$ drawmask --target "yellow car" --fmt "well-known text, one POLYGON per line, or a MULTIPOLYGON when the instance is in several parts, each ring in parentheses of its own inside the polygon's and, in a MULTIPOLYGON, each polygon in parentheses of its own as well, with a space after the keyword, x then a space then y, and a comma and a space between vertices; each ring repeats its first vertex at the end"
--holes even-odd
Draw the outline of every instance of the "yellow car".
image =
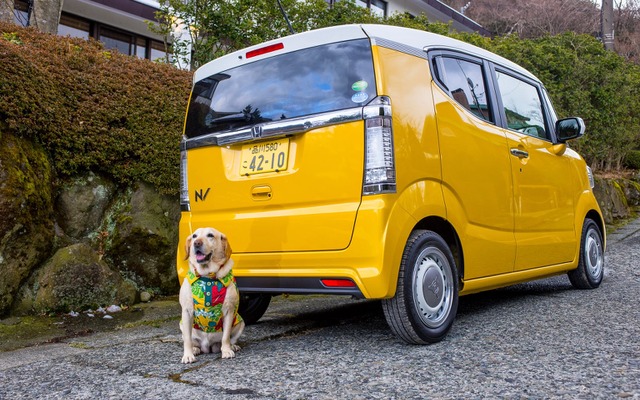
POLYGON ((451 328, 457 310, 458 296, 567 272, 576 288, 595 288, 603 281, 606 226, 592 190, 594 178, 584 160, 565 143, 584 134, 585 126, 580 118, 558 119, 543 84, 528 71, 495 54, 457 40, 421 31, 382 25, 346 25, 297 34, 251 47, 211 61, 196 71, 181 144, 182 171, 180 241, 177 258, 179 279, 183 279, 188 269, 183 242, 197 228, 210 226, 226 234, 233 250, 234 272, 242 296, 240 312, 249 323, 260 319, 274 294, 340 294, 382 301, 385 316, 393 332, 403 341, 420 344, 440 341, 451 328))

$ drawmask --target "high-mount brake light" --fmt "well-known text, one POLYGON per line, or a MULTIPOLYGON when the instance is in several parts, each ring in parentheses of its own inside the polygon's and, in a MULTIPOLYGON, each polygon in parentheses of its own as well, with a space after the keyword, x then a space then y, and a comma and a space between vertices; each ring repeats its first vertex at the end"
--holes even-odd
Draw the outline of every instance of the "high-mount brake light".
POLYGON ((282 43, 278 43, 260 48, 253 50, 250 51, 246 53, 246 59, 269 53, 275 51, 280 50, 284 48, 284 44, 282 43))
POLYGON ((352 280, 348 279, 321 279, 322 284, 327 287, 356 287, 356 285, 352 280))
POLYGON ((379 96, 362 109, 365 122, 365 164, 363 188, 363 194, 368 195, 384 193, 396 193, 395 157, 394 152, 393 141, 392 118, 390 98, 385 96, 379 96))

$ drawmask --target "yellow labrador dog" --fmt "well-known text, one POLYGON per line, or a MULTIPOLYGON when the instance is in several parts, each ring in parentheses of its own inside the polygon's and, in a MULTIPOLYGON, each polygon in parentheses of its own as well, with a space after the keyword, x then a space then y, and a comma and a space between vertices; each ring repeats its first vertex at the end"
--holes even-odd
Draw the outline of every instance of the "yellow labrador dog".
POLYGON ((186 258, 189 262, 189 271, 181 286, 179 299, 182 310, 182 318, 180 324, 184 345, 182 363, 193 363, 197 354, 211 352, 213 346, 219 343, 222 358, 233 358, 240 347, 235 344, 243 331, 245 324, 237 312, 239 303, 239 295, 234 277, 231 273, 233 262, 230 258, 232 251, 225 235, 212 228, 199 228, 186 241, 186 258))

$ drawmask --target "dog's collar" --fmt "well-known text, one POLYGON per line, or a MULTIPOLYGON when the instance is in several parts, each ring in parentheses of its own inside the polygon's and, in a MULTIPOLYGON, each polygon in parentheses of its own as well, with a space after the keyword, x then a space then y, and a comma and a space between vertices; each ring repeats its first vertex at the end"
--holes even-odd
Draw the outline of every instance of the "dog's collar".
POLYGON ((218 279, 215 274, 215 273, 204 276, 200 276, 192 271, 188 271, 186 278, 191 285, 199 279, 205 281, 217 281, 221 282, 224 287, 228 287, 234 280, 231 270, 224 278, 218 279))

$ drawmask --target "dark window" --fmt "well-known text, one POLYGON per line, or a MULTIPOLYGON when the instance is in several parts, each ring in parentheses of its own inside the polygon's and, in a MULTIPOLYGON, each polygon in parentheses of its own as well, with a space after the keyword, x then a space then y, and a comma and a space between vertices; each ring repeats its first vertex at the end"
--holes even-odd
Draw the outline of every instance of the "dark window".
POLYGON ((438 80, 443 84, 453 99, 476 116, 488 121, 492 120, 488 102, 486 89, 484 81, 482 65, 480 64, 457 58, 440 56, 435 58, 436 68, 438 80))
POLYGON ((91 25, 89 21, 67 14, 62 14, 59 21, 58 30, 58 35, 65 36, 77 37, 85 39, 89 39, 91 30, 91 25))
POLYGON ((116 50, 121 53, 129 55, 133 55, 132 49, 133 39, 133 35, 117 31, 104 27, 100 27, 100 33, 99 40, 104 43, 105 48, 108 49, 116 50))
POLYGON ((508 128, 515 130, 528 135, 548 140, 549 136, 545 127, 545 121, 540 94, 535 86, 524 81, 503 73, 496 71, 496 77, 505 114, 508 128))
POLYGON ((16 0, 14 6, 14 22, 18 25, 25 27, 28 26, 28 10, 29 6, 27 1, 16 0))
POLYGON ((158 41, 152 40, 150 40, 150 59, 153 61, 160 59, 165 60, 166 58, 166 54, 167 54, 165 50, 166 49, 164 43, 158 41))
POLYGON ((191 137, 250 126, 257 123, 284 119, 361 106, 376 96, 375 82, 370 45, 367 38, 309 48, 268 58, 221 72, 196 82, 193 89, 186 122, 186 136, 191 137))

